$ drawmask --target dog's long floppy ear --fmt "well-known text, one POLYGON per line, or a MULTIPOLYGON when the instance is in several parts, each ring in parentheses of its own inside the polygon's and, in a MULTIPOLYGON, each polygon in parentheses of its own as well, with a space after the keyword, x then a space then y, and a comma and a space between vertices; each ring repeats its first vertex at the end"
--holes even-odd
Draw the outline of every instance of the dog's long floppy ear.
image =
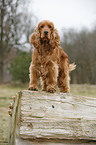
POLYGON ((39 52, 40 42, 40 34, 37 26, 34 31, 34 34, 33 32, 30 39, 30 43, 34 45, 33 46, 37 49, 38 49, 39 52))
POLYGON ((55 47, 60 45, 60 37, 58 33, 57 29, 54 28, 54 30, 52 32, 50 43, 50 44, 54 50, 55 47))

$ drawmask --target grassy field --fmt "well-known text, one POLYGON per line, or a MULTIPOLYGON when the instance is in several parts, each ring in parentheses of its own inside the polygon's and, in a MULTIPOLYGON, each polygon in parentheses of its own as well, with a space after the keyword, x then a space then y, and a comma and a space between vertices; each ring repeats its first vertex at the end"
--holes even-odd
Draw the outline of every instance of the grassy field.
POLYGON ((88 84, 81 85, 75 84, 77 85, 71 85, 71 93, 74 95, 84 96, 91 97, 96 97, 96 85, 86 85, 88 84))
MULTIPOLYGON (((16 86, 15 84, 15 86, 11 84, 12 85, 7 84, 9 85, 1 85, 0 88, 0 145, 7 145, 8 143, 8 126, 9 122, 8 107, 10 103, 11 101, 12 103, 12 101, 11 97, 15 95, 16 93, 17 92, 28 88, 28 87, 27 83, 25 86, 20 85, 22 86, 18 85, 16 86), (19 86, 21 87, 18 87, 19 86)), ((72 94, 80 96, 80 95, 85 96, 92 97, 96 97, 96 85, 71 85, 71 92, 72 94)))
POLYGON ((9 120, 8 109, 9 105, 12 101, 12 95, 13 97, 16 93, 17 92, 24 89, 28 89, 27 88, 26 86, 22 87, 24 86, 18 87, 16 85, 16 87, 13 85, 9 85, 10 84, 6 85, 1 85, 0 88, 0 145, 7 145, 8 141, 8 128, 9 120))

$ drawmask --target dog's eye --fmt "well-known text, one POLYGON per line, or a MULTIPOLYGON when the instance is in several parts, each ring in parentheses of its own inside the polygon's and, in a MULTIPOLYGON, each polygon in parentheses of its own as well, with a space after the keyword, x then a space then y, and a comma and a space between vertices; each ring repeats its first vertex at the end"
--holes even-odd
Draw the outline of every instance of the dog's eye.
POLYGON ((51 24, 50 26, 49 24, 49 28, 52 28, 51 24))
POLYGON ((41 28, 43 28, 43 25, 41 25, 41 28))

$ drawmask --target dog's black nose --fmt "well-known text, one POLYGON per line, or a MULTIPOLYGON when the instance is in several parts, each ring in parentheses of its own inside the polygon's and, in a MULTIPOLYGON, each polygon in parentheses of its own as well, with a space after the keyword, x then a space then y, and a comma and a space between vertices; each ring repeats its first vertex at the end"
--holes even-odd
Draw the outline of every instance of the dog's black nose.
POLYGON ((48 31, 44 31, 45 35, 49 34, 48 33, 48 31))

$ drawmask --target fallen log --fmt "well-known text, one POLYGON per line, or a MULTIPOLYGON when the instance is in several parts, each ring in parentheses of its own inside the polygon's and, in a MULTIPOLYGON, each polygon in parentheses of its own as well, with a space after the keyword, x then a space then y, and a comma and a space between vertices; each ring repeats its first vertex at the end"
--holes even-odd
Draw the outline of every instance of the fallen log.
POLYGON ((46 140, 62 140, 66 139, 73 140, 96 140, 96 98, 81 96, 75 96, 69 93, 55 93, 53 94, 40 91, 37 92, 33 91, 23 90, 25 91, 20 92, 13 98, 14 100, 13 106, 10 107, 11 111, 9 111, 10 116, 9 133, 9 145, 15 145, 17 141, 21 139, 34 140, 40 139, 45 141, 46 140))

